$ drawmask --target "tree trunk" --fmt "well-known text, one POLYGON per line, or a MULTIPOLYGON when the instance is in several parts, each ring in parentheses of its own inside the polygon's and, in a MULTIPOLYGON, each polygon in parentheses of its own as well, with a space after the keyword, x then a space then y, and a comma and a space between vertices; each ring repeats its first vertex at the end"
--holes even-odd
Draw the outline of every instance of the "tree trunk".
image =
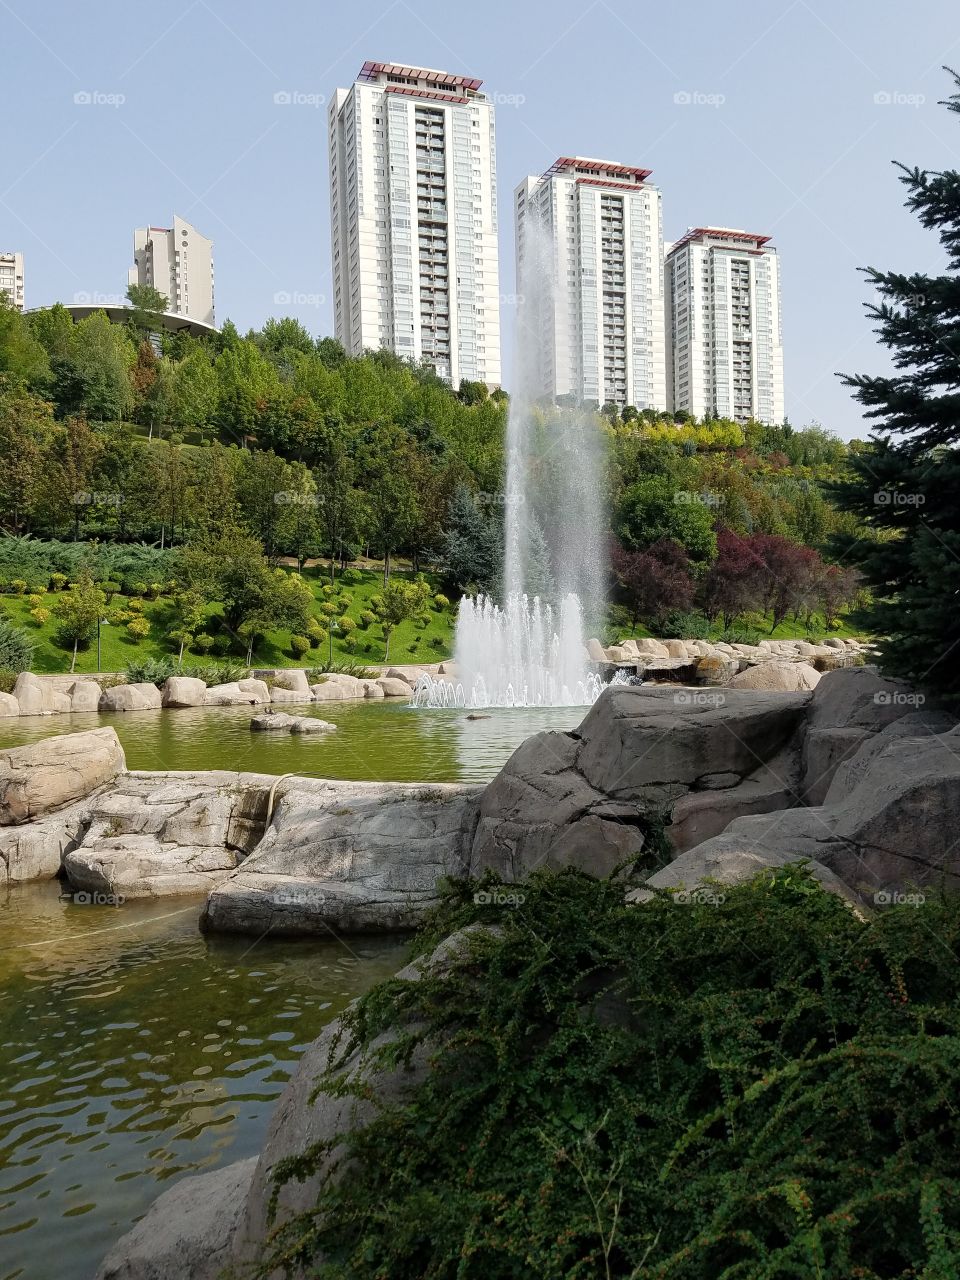
POLYGON ((384 661, 386 664, 389 660, 389 645, 391 630, 385 628, 384 631, 385 648, 384 657, 384 661))
POLYGON ((79 641, 77 637, 74 642, 70 673, 73 674, 75 670, 75 664, 77 659, 78 645, 79 641))
POLYGON ((384 568, 383 581, 385 587, 388 583, 390 574, 390 550, 387 548, 384 555, 384 568))
POLYGON ((254 643, 254 638, 251 637, 248 647, 246 657, 246 664, 249 669, 252 663, 252 659, 254 643))

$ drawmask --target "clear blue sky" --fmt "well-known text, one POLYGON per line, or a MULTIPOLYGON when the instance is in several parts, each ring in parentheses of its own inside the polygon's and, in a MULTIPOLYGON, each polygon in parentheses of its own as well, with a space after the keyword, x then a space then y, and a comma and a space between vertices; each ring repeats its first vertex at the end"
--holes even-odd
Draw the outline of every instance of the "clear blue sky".
MULTIPOLYGON (((846 436, 865 433, 856 406, 832 373, 886 368, 860 307, 869 294, 855 268, 868 264, 911 271, 941 268, 938 243, 905 212, 891 159, 931 168, 960 167, 960 123, 935 104, 949 89, 941 63, 960 65, 960 12, 947 0, 818 0, 718 6, 695 0, 679 5, 570 0, 488 0, 476 5, 440 0, 310 3, 305 0, 173 0, 148 6, 123 0, 0 0, 3 172, 0 181, 0 248, 24 251, 28 307, 88 294, 123 295, 135 225, 167 225, 175 211, 215 240, 217 315, 247 329, 274 315, 293 313, 316 335, 332 332, 325 106, 309 105, 352 81, 364 58, 425 65, 478 76, 498 98, 498 172, 501 218, 501 290, 514 289, 512 190, 523 174, 541 172, 560 154, 592 155, 650 168, 663 191, 665 237, 673 240, 689 225, 714 223, 771 234, 782 255, 787 411, 796 425, 818 420, 846 436), (274 95, 287 90, 300 104, 276 105, 274 95), (78 92, 100 100, 76 104, 78 92)), ((505 384, 510 388, 512 318, 509 302, 504 307, 505 384)))

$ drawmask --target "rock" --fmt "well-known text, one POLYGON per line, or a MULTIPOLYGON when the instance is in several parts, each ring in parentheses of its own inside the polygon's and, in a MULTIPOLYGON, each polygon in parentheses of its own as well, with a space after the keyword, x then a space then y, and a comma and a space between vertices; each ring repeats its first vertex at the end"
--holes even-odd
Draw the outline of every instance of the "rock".
POLYGON ((0 826, 23 823, 84 798, 119 775, 125 768, 124 754, 113 728, 101 728, 84 732, 46 738, 37 743, 0 752, 0 826))
POLYGON ((360 682, 363 687, 364 693, 364 697, 370 699, 381 699, 385 696, 384 691, 380 684, 375 680, 364 680, 360 682))
POLYGON ((409 698, 411 693, 411 686, 402 679, 389 678, 380 678, 376 682, 382 690, 385 697, 404 697, 409 698))
POLYGON ((855 790, 866 778, 875 757, 885 751, 887 744, 894 738, 920 738, 935 734, 948 734, 957 727, 955 717, 945 712, 920 710, 905 715, 875 733, 869 733, 864 727, 847 729, 824 729, 808 735, 805 745, 805 764, 808 774, 815 774, 818 761, 815 753, 823 739, 835 736, 849 735, 850 748, 837 756, 830 769, 824 768, 822 776, 816 778, 817 785, 808 780, 808 793, 821 795, 820 803, 833 805, 841 802, 855 790))
POLYGON ((350 675, 338 673, 331 673, 326 678, 326 683, 338 685, 344 692, 344 696, 348 698, 365 698, 367 681, 362 680, 350 675))
POLYGON ((45 680, 30 672, 22 672, 18 676, 13 688, 12 695, 17 701, 20 715, 29 716, 62 713, 70 710, 71 701, 69 696, 56 688, 54 682, 45 680))
POLYGON ((667 656, 671 658, 678 658, 688 662, 690 655, 686 643, 678 639, 668 639, 661 643, 667 651, 667 656))
POLYGON ((844 640, 836 637, 828 637, 823 642, 824 646, 840 650, 844 650, 846 647, 844 640))
POLYGON ((304 694, 301 690, 275 686, 269 690, 271 704, 302 704, 313 700, 313 696, 309 689, 304 694))
MULTIPOLYGON (((787 853, 772 851, 733 835, 724 835, 687 851, 649 878, 645 887, 632 890, 626 896, 627 902, 640 903, 652 897, 651 888, 678 889, 690 896, 701 890, 700 901, 722 900, 722 886, 735 884, 752 878, 766 868, 783 866, 799 860, 787 853)), ((862 915, 863 905, 857 895, 826 867, 811 859, 806 866, 826 890, 835 893, 862 915)))
POLYGON ((21 709, 20 704, 15 696, 11 693, 0 693, 0 717, 4 718, 9 717, 21 715, 21 709))
POLYGON ((673 806, 670 825, 666 833, 674 849, 681 853, 721 833, 736 819, 747 815, 771 813, 790 808, 800 802, 800 769, 799 752, 792 746, 784 750, 774 761, 763 765, 745 779, 734 773, 708 776, 730 780, 722 787, 710 785, 707 776, 697 779, 697 788, 680 797, 673 806))
POLYGON ((668 658, 674 656, 686 657, 686 651, 682 654, 672 654, 669 649, 669 645, 652 638, 642 638, 634 641, 638 654, 643 654, 658 658, 668 658))
POLYGON ((460 676, 460 670, 457 663, 450 661, 439 663, 438 674, 456 678, 460 676))
POLYGON ((90 680, 79 680, 72 684, 69 691, 70 703, 70 710, 79 713, 98 713, 99 705, 102 691, 100 685, 90 680))
POLYGON ((608 646, 605 651, 606 657, 606 661, 618 664, 626 664, 636 661, 637 654, 620 645, 608 646))
POLYGON ((639 657, 640 653, 636 639, 629 638, 621 641, 617 647, 621 648, 630 658, 639 657))
POLYGON ((413 927, 436 900, 436 885, 440 876, 464 874, 465 840, 475 818, 477 789, 455 785, 344 783, 297 779, 279 791, 271 825, 253 854, 209 896, 200 925, 208 931, 305 935, 335 932, 385 932, 413 927))
POLYGON ((384 674, 384 678, 404 681, 407 685, 408 689, 413 687, 418 677, 423 673, 418 670, 412 678, 408 672, 396 667, 390 667, 384 674))
POLYGON ((178 708, 204 706, 207 686, 202 679, 180 676, 171 676, 165 681, 161 694, 162 707, 178 708))
POLYGON ((122 684, 103 690, 99 703, 99 712, 152 710, 160 708, 162 704, 160 691, 155 684, 148 682, 131 684, 122 684))
POLYGON ((0 828, 0 886, 55 878, 60 873, 63 857, 80 841, 88 814, 88 801, 82 800, 56 812, 21 825, 0 828))
POLYGON ((270 695, 264 684, 265 696, 256 689, 249 686, 263 684, 255 680, 246 680, 242 683, 248 688, 241 688, 239 682, 231 682, 206 688, 203 706, 261 705, 270 701, 270 695))
POLYGON ((248 677, 237 682, 238 687, 241 692, 254 695, 258 704, 265 704, 271 701, 271 691, 264 680, 253 677, 248 677))
POLYGON ((491 715, 487 713, 471 712, 464 718, 469 721, 492 719, 491 715))
POLYGON ((182 1179, 155 1200, 148 1211, 108 1254, 98 1271, 95 1280, 173 1280, 217 1280, 230 1258, 231 1246, 239 1226, 258 1161, 256 1156, 212 1171, 182 1179))
POLYGON ((308 699, 310 695, 309 685, 305 671, 301 669, 282 669, 275 672, 273 678, 273 688, 293 691, 301 695, 302 699, 308 699))
POLYGON ((597 638, 593 637, 587 641, 587 648, 589 659, 594 662, 606 662, 606 657, 604 649, 597 638))
POLYGON ((330 680, 310 686, 314 701, 337 701, 346 700, 354 696, 347 688, 337 682, 330 680))
POLYGON ((237 866, 237 853, 221 847, 201 845, 196 846, 161 840, 154 834, 130 834, 87 840, 64 856, 63 865, 68 881, 75 890, 114 895, 124 900, 139 898, 207 893, 225 879, 237 866))
POLYGON ((296 718, 284 713, 265 713, 251 717, 250 725, 251 731, 275 731, 290 732, 296 718))
POLYGON ((334 723, 310 716, 293 717, 294 722, 291 727, 291 732, 295 734, 316 734, 336 731, 337 727, 334 723))
POLYGON ((873 737, 870 730, 863 726, 833 727, 808 732, 804 741, 802 790, 805 803, 811 806, 818 806, 823 804, 837 770, 844 760, 855 754, 864 742, 873 737))
POLYGON ((699 684, 715 686, 723 686, 729 684, 740 668, 738 661, 727 654, 718 651, 714 653, 700 658, 696 664, 696 679, 699 684))
POLYGON ((815 688, 821 676, 812 666, 805 663, 770 660, 734 675, 729 682, 732 688, 785 691, 810 690, 815 688))

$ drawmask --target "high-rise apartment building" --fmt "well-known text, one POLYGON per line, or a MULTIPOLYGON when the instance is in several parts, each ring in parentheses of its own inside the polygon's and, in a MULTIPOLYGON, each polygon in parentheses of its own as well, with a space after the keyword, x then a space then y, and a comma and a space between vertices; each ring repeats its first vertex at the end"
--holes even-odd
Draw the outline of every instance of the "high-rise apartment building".
POLYGON ((536 381, 540 395, 571 397, 578 401, 663 409, 666 405, 662 218, 661 191, 647 180, 651 171, 595 159, 567 157, 558 159, 541 177, 527 177, 515 190, 517 275, 527 312, 521 322, 537 336, 536 381))
POLYGON ((17 310, 22 311, 24 306, 24 274, 23 255, 18 252, 0 252, 0 292, 6 295, 11 303, 17 310))
POLYGON ((784 397, 779 258, 768 237, 730 228, 702 227, 689 229, 683 237, 667 247, 666 278, 669 363, 668 378, 669 408, 687 411, 698 417, 727 417, 742 423, 752 418, 770 424, 784 421, 784 397))
POLYGON ((494 110, 478 79, 428 69, 367 61, 350 89, 338 88, 328 111, 335 335, 350 354, 385 347, 404 357, 427 361, 456 388, 462 378, 500 386, 501 371, 494 110))
POLYGON ((175 215, 172 228, 146 227, 136 229, 134 235, 134 265, 128 273, 128 284, 152 286, 168 298, 168 311, 211 325, 214 317, 213 242, 199 233, 190 223, 175 215))

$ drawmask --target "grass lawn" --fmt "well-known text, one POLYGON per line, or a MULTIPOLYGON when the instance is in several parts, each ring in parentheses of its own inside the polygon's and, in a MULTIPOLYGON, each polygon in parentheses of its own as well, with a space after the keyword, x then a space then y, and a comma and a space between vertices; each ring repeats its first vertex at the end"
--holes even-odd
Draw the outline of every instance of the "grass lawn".
MULTIPOLYGON (((827 637, 859 639, 865 641, 871 638, 856 628, 841 614, 833 627, 827 628, 823 615, 813 614, 809 628, 801 621, 787 619, 771 631, 771 615, 751 613, 740 618, 730 630, 739 633, 755 633, 759 639, 787 640, 805 640, 816 643, 827 637)), ((634 638, 661 638, 657 631, 639 625, 635 628, 618 628, 621 639, 634 638)), ((706 639, 711 642, 722 640, 726 631, 721 622, 712 623, 706 639)))
MULTIPOLYGON (((355 569, 360 581, 346 585, 338 578, 332 595, 324 590, 330 580, 323 565, 307 568, 302 576, 314 595, 313 613, 327 630, 329 618, 322 607, 333 601, 337 606, 332 618, 347 616, 356 621, 356 648, 349 652, 340 633, 333 633, 333 661, 377 664, 385 662, 383 630, 377 621, 365 627, 360 614, 370 611, 370 599, 382 590, 382 570, 355 569)), ((144 600, 143 615, 151 624, 151 634, 138 642, 128 635, 125 624, 101 627, 101 672, 123 672, 131 662, 149 657, 176 656, 177 650, 166 639, 168 632, 176 627, 170 598, 161 596, 154 600, 144 600)), ((390 637, 389 662, 433 664, 451 656, 456 606, 439 609, 431 605, 426 626, 409 620, 396 627, 390 637)), ((29 615, 33 605, 26 596, 0 595, 0 613, 25 629, 35 646, 33 670, 42 673, 69 672, 71 652, 56 645, 57 622, 53 614, 59 593, 45 592, 40 606, 50 611, 52 617, 39 627, 29 615)), ((329 640, 298 659, 290 651, 290 632, 269 633, 253 653, 254 667, 320 666, 327 662, 330 651, 329 640)), ((96 639, 77 655, 76 673, 90 673, 98 671, 96 639)), ((184 662, 213 662, 217 657, 187 650, 184 662)), ((127 598, 115 596, 104 613, 127 607, 127 598)), ((211 605, 209 633, 216 634, 218 606, 211 605)), ((440 585, 427 574, 433 592, 440 592, 440 585)), ((395 569, 394 577, 409 578, 410 573, 395 569)), ((245 651, 230 654, 233 662, 244 657, 245 651)))

